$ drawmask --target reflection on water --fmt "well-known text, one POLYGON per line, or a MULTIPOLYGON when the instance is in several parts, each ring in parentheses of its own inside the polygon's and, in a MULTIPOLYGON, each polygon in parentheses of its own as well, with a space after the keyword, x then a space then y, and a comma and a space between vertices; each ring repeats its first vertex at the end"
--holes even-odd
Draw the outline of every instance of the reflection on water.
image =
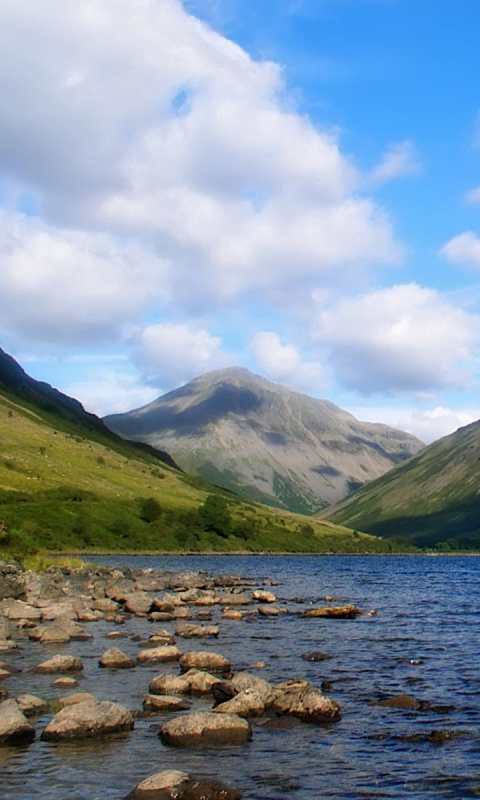
MULTIPOLYGON (((172 768, 225 780, 240 789, 248 800, 395 798, 464 798, 480 796, 480 717, 478 651, 480 628, 479 562, 478 558, 274 556, 113 557, 94 559, 109 565, 162 568, 174 571, 203 570, 219 574, 234 573, 260 580, 269 576, 279 584, 273 590, 291 611, 302 611, 298 598, 317 604, 326 594, 341 602, 352 602, 365 610, 377 609, 378 615, 349 620, 302 619, 294 615, 238 621, 221 620, 218 608, 212 611, 222 626, 219 641, 179 640, 181 650, 211 649, 228 656, 237 672, 260 660, 267 665, 259 674, 274 683, 300 676, 319 686, 325 680, 332 686, 327 692, 342 705, 343 719, 335 725, 320 728, 285 719, 254 721, 254 738, 250 744, 213 750, 176 750, 164 746, 158 737, 159 727, 170 715, 138 718, 134 732, 107 740, 58 745, 37 741, 27 748, 0 748, 0 797, 11 800, 121 800, 138 781, 159 770, 172 768), (371 702, 401 693, 411 694, 421 703, 418 711, 380 707, 371 702), (318 649, 333 658, 312 663, 301 656, 318 649), (454 735, 437 744, 432 730, 454 735)), ((70 642, 58 651, 80 655, 85 666, 79 689, 139 711, 151 677, 161 671, 177 672, 177 666, 145 667, 116 672, 98 669, 97 659, 113 642, 105 637, 113 627, 101 621, 87 627, 95 636, 88 642, 70 642)), ((54 678, 33 673, 33 666, 58 650, 27 642, 18 653, 4 658, 23 670, 6 681, 11 697, 26 691, 52 701, 66 693, 52 686, 54 678)), ((126 637, 113 643, 133 657, 138 651, 138 636, 147 639, 153 625, 135 617, 119 629, 126 637)), ((194 699, 192 710, 211 708, 207 699, 194 699)), ((38 736, 50 717, 46 715, 35 722, 38 736)), ((173 631, 176 623, 162 623, 160 627, 173 631)))

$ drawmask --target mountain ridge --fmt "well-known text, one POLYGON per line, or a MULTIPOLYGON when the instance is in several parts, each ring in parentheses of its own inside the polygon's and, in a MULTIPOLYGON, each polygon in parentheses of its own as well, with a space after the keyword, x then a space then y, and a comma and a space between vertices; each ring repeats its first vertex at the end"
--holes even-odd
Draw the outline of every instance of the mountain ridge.
POLYGON ((169 451, 182 468, 253 499, 293 511, 311 514, 332 503, 417 452, 424 445, 413 436, 380 423, 363 423, 328 400, 319 400, 272 382, 243 368, 234 367, 207 373, 139 408, 127 413, 104 417, 105 424, 119 435, 135 441, 143 441, 169 451))

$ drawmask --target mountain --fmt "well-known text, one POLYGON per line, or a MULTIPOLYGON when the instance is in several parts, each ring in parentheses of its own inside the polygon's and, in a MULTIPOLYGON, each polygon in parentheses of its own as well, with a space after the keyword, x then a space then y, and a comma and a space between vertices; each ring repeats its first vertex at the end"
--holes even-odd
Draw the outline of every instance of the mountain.
POLYGON ((166 449, 182 468, 255 500, 296 512, 311 513, 330 505, 419 451, 423 445, 416 437, 384 425, 359 422, 351 415, 328 401, 314 399, 239 368, 229 368, 208 373, 138 409, 124 414, 107 416, 103 421, 112 430, 126 438, 166 449))
MULTIPOLYGON (((21 400, 34 405, 34 407, 50 414, 55 418, 74 425, 88 432, 98 434, 112 445, 119 442, 119 437, 110 430, 99 417, 85 410, 79 401, 64 394, 47 383, 36 380, 27 374, 23 368, 8 354, 0 348, 0 389, 21 400)), ((138 442, 141 450, 148 452, 162 462, 179 469, 169 454, 138 442)))
POLYGON ((302 517, 242 500, 233 494, 174 468, 169 456, 160 464, 161 454, 148 445, 126 441, 107 429, 95 415, 88 414, 77 401, 32 378, 4 351, 0 351, 0 558, 23 558, 38 551, 97 552, 133 551, 168 552, 388 552, 393 549, 390 542, 335 526, 331 523, 302 517))
POLYGON ((480 549, 480 421, 477 421, 431 444, 404 465, 398 467, 326 512, 321 515, 339 524, 344 524, 385 537, 400 537, 420 546, 436 546, 442 549, 480 549))

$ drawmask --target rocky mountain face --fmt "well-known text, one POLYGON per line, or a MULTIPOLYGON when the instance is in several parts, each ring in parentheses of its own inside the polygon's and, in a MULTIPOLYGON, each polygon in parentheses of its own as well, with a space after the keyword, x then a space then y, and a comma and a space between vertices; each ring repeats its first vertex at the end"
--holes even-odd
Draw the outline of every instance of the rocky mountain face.
POLYGON ((477 421, 429 445, 407 463, 398 467, 323 514, 333 521, 381 536, 401 537, 419 546, 443 546, 444 550, 467 549, 480 550, 480 421, 477 421))
POLYGON ((309 397, 255 375, 244 369, 232 368, 208 373, 143 407, 124 414, 107 416, 103 421, 111 430, 125 438, 143 442, 168 451, 183 469, 201 475, 211 482, 261 502, 297 512, 312 513, 340 500, 369 481, 380 476, 419 451, 424 445, 413 436, 382 424, 363 423, 330 402, 309 397))

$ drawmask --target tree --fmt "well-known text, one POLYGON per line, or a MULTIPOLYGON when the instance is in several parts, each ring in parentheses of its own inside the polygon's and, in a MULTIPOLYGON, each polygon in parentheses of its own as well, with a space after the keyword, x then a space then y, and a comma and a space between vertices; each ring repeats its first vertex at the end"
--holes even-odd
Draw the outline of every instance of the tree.
POLYGON ((146 522, 151 523, 159 519, 162 513, 162 509, 159 502, 153 497, 149 497, 142 500, 141 503, 140 518, 146 522))
POLYGON ((199 516, 205 531, 212 531, 226 539, 231 532, 232 526, 231 517, 226 499, 219 495, 212 494, 207 496, 206 500, 199 509, 199 516))

